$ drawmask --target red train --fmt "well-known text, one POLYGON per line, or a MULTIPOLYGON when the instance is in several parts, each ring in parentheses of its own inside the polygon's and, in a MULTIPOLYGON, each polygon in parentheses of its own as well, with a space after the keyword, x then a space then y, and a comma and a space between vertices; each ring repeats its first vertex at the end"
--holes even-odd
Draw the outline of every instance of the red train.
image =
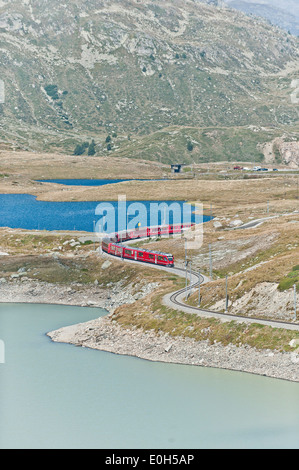
POLYGON ((173 267, 174 263, 173 255, 156 251, 152 251, 144 249, 139 249, 127 246, 120 243, 114 242, 110 239, 102 239, 102 250, 112 255, 128 259, 144 262, 173 267))
POLYGON ((147 227, 125 231, 120 231, 114 235, 116 241, 120 242, 125 241, 132 239, 151 237, 162 236, 164 235, 180 233, 185 230, 191 228, 194 224, 188 223, 190 224, 181 224, 165 225, 159 226, 147 227))
POLYGON ((156 236, 160 236, 166 234, 171 234, 180 233, 184 230, 190 228, 194 224, 176 224, 172 225, 168 225, 152 227, 147 227, 128 231, 118 232, 111 238, 102 239, 102 250, 105 252, 118 257, 144 262, 172 267, 174 266, 174 259, 172 254, 131 247, 122 244, 121 242, 126 240, 156 236))

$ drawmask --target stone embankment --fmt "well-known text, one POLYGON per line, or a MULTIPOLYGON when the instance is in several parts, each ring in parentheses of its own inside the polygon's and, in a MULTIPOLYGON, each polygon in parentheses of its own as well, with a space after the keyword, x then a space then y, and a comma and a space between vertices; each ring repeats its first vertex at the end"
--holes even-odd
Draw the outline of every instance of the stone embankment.
MULTIPOLYGON (((120 326, 108 315, 85 323, 70 326, 48 333, 53 341, 69 343, 79 346, 111 352, 117 354, 135 356, 147 360, 226 369, 245 372, 276 378, 299 382, 299 351, 290 353, 283 353, 266 350, 260 351, 247 346, 238 347, 233 345, 225 346, 218 343, 210 344, 208 340, 198 342, 190 338, 172 337, 167 334, 157 334, 152 331, 146 332, 134 328, 126 329, 120 326)), ((299 345, 294 344, 294 348, 299 345)))

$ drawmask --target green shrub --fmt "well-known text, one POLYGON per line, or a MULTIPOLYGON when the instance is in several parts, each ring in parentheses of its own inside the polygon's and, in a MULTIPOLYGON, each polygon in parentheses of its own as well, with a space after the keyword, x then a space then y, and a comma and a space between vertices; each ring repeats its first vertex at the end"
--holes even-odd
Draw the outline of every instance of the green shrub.
POLYGON ((284 291, 290 289, 294 284, 294 279, 292 278, 285 278, 281 280, 278 286, 278 288, 280 291, 284 291))
POLYGON ((74 151, 73 155, 83 155, 85 151, 85 146, 83 145, 77 144, 74 151))

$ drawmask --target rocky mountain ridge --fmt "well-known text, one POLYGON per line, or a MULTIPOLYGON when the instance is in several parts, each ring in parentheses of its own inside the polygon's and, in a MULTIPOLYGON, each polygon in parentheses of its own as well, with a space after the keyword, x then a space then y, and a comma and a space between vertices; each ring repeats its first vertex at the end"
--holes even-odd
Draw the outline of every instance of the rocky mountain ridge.
POLYGON ((299 61, 299 40, 264 22, 255 21, 239 12, 219 7, 218 1, 206 4, 191 0, 167 2, 147 0, 78 1, 60 2, 56 0, 0 0, 0 77, 5 87, 5 102, 0 105, 0 139, 17 147, 38 150, 71 152, 77 142, 95 139, 99 155, 107 150, 107 144, 102 145, 107 135, 118 136, 117 142, 110 146, 109 150, 130 149, 134 140, 151 135, 171 126, 181 128, 240 128, 252 126, 265 126, 265 136, 269 129, 277 128, 293 132, 298 123, 298 107, 291 101, 291 84, 296 78, 299 61))

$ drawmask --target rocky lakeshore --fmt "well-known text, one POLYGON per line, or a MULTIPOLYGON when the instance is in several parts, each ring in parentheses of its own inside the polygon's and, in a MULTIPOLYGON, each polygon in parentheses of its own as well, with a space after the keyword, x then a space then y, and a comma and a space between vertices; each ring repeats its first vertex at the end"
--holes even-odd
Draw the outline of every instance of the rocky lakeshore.
POLYGON ((69 305, 87 307, 104 308, 109 312, 107 316, 98 318, 89 322, 62 328, 47 334, 54 341, 67 343, 114 353, 133 356, 148 360, 225 369, 250 373, 297 382, 299 382, 299 351, 294 344, 294 352, 285 353, 269 350, 260 350, 247 346, 224 346, 219 343, 212 344, 208 341, 202 341, 198 342, 190 338, 172 337, 167 334, 156 334, 152 331, 145 332, 135 328, 122 328, 111 316, 117 307, 125 303, 130 304, 147 295, 157 287, 157 283, 143 284, 137 291, 129 288, 122 288, 121 283, 115 284, 109 289, 104 289, 97 285, 85 286, 80 284, 66 285, 57 285, 21 277, 7 282, 0 282, 0 303, 39 303, 69 305))
POLYGON ((147 360, 225 369, 244 372, 297 382, 299 382, 299 356, 296 352, 288 353, 274 352, 270 350, 260 351, 254 348, 243 346, 238 347, 233 345, 225 346, 218 344, 210 344, 208 340, 198 342, 190 338, 172 337, 167 334, 156 334, 152 331, 146 332, 134 328, 126 329, 118 325, 116 321, 112 319, 111 314, 88 322, 63 328, 47 333, 53 341, 73 344, 78 346, 91 348, 123 355, 135 356, 147 360))
POLYGON ((0 280, 0 303, 36 303, 53 304, 70 305, 84 307, 96 307, 105 309, 111 313, 118 307, 124 303, 130 304, 152 292, 158 285, 158 283, 148 283, 140 284, 138 289, 130 285, 122 286, 122 281, 114 284, 108 288, 103 288, 97 284, 89 285, 85 285, 77 283, 62 285, 32 280, 22 276, 11 281, 0 280))

